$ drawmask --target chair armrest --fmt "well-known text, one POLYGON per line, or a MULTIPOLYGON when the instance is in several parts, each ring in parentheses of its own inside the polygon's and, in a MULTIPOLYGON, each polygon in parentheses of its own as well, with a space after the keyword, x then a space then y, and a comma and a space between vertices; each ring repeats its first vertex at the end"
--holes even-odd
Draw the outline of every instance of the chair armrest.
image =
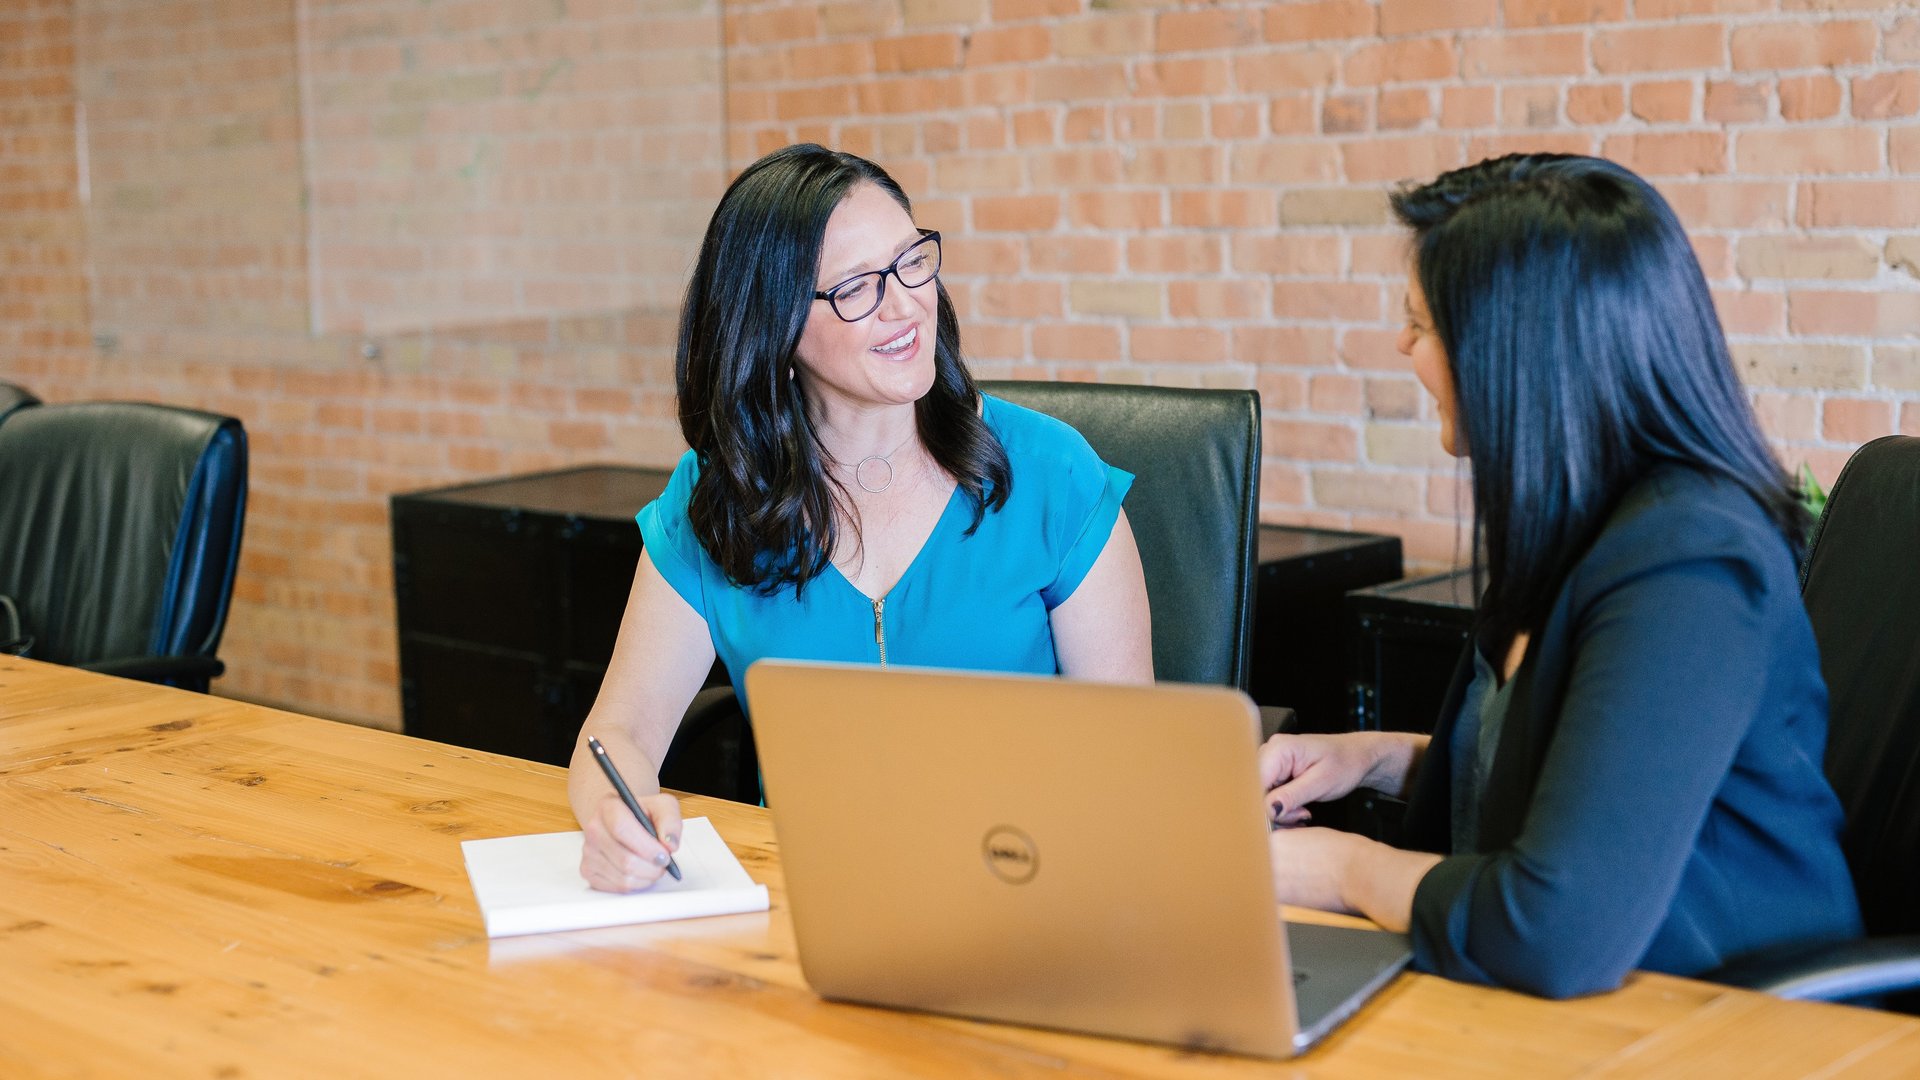
POLYGON ((198 690, 204 693, 210 680, 224 674, 224 663, 215 657, 196 655, 164 655, 114 658, 77 664, 73 666, 89 671, 198 690))
POLYGON ((1751 954, 1701 976, 1707 980, 1760 991, 1787 998, 1826 1001, 1847 1001, 1920 988, 1920 936, 1896 936, 1783 946, 1751 954))

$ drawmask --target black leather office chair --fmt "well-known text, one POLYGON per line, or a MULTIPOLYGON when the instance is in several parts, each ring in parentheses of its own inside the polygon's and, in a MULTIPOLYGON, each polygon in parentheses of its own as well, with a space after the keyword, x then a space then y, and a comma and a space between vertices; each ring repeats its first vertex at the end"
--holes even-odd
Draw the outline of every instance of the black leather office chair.
POLYGON ((40 399, 24 388, 12 383, 0 381, 0 421, 3 421, 17 410, 40 403, 40 399))
POLYGON ((1136 476, 1123 505, 1140 551, 1151 607, 1155 679, 1162 681, 1217 684, 1247 689, 1249 681, 1260 457, 1260 414, 1258 392, 1058 382, 983 381, 983 392, 1061 419, 1079 431, 1105 461, 1136 476))
POLYGON ((46 404, 19 412, 0 425, 0 592, 16 603, 27 656, 202 691, 225 667, 215 656, 228 609, 244 518, 247 469, 246 439, 241 424, 233 418, 182 408, 136 403, 46 404))
MULTIPOLYGON (((1796 998, 1850 1002, 1920 990, 1920 438, 1893 436, 1870 442, 1852 457, 1834 484, 1802 571, 1802 592, 1819 646, 1830 697, 1829 741, 1825 769, 1845 809, 1844 849, 1858 891, 1868 937, 1855 941, 1790 946, 1738 961, 1707 977, 1796 998)), ((1899 1006, 1910 1011, 1916 1000, 1909 996, 1899 1006)))

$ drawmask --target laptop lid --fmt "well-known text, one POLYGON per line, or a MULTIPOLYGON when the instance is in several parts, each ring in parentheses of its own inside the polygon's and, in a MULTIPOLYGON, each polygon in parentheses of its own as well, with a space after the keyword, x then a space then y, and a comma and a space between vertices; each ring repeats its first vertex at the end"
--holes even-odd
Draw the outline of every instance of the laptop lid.
MULTIPOLYGON (((1288 1057, 1314 1035, 1298 1023, 1285 934, 1273 893, 1256 761, 1258 721, 1254 705, 1235 689, 1183 685, 1121 686, 1041 677, 764 661, 748 669, 746 685, 805 978, 823 997, 1270 1057, 1288 1057)), ((1360 980, 1377 989, 1405 959, 1360 980)))

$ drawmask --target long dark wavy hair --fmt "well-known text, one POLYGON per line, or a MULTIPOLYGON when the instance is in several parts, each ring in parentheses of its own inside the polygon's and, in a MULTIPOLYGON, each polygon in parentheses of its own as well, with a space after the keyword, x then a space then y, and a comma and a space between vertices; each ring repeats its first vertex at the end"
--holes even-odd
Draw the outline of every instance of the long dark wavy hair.
MULTIPOLYGON (((884 170, 864 158, 803 143, 773 152, 748 167, 731 183, 709 223, 683 305, 676 356, 676 382, 681 430, 701 465, 688 510, 694 534, 715 563, 735 582, 770 594, 791 583, 797 591, 826 569, 837 539, 836 503, 858 527, 843 485, 823 467, 824 453, 791 368, 808 317, 836 318, 813 298, 823 237, 830 215, 858 184, 874 183, 911 215, 910 199, 884 170)), ((1012 487, 1006 451, 977 413, 978 392, 963 362, 955 312, 944 285, 936 281, 938 322, 934 384, 915 406, 917 433, 937 463, 954 477, 973 505, 969 535, 989 511, 1001 508, 1012 487)))
POLYGON ((1626 491, 1658 464, 1674 461, 1740 485, 1765 509, 1796 552, 1805 534, 1806 513, 1794 485, 1770 452, 1733 366, 1709 291, 1686 234, 1664 198, 1631 171, 1599 158, 1532 153, 1490 159, 1393 194, 1392 209, 1415 234, 1415 272, 1449 361, 1456 391, 1458 431, 1471 462, 1476 570, 1484 544, 1486 589, 1480 615, 1483 634, 1502 656, 1517 632, 1542 625, 1571 566, 1586 550, 1626 491))

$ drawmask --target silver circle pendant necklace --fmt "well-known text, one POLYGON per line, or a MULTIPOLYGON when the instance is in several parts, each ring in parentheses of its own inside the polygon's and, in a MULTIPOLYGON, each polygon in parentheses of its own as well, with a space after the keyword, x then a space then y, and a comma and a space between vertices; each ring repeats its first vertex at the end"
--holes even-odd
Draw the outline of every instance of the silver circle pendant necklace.
POLYGON ((871 494, 883 493, 889 489, 894 479, 894 470, 890 459, 914 437, 912 433, 884 455, 872 454, 864 457, 852 466, 853 478, 860 489, 871 494))

